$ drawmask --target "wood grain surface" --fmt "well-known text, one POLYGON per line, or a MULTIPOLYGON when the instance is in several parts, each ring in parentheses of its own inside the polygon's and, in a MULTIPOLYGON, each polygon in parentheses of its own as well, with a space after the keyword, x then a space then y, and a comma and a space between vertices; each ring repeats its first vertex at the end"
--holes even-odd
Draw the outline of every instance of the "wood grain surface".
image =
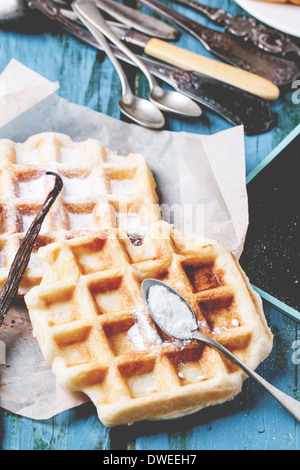
MULTIPOLYGON (((0 448, 4 450, 128 450, 132 449, 143 450, 227 450, 236 449, 246 450, 299 449, 299 435, 298 424, 277 402, 251 381, 247 380, 244 384, 242 392, 234 401, 207 409, 192 416, 173 421, 142 423, 110 429, 106 428, 98 421, 93 404, 89 403, 45 421, 32 421, 0 409, 0 448)), ((13 57, 52 81, 60 81, 59 95, 72 102, 84 105, 119 119, 120 115, 117 104, 121 88, 118 78, 107 58, 100 62, 95 51, 47 22, 39 20, 35 32, 25 32, 0 30, 0 73, 13 57)), ((258 372, 277 387, 300 400, 299 370, 292 360, 294 341, 299 337, 297 324, 280 313, 266 305, 265 310, 267 319, 275 337, 274 349, 268 359, 259 367, 258 372)), ((286 90, 272 106, 278 117, 277 127, 264 135, 245 138, 247 173, 251 171, 300 121, 300 106, 292 103, 290 90, 286 90)), ((211 134, 230 127, 225 121, 206 111, 200 119, 167 118, 166 129, 204 134, 211 134)), ((178 46, 212 57, 193 37, 183 33, 178 46)), ((143 77, 137 76, 130 69, 130 78, 140 96, 146 96, 147 86, 143 77)), ((213 5, 222 7, 234 14, 239 14, 243 11, 231 0, 214 0, 213 5)), ((199 15, 182 7, 173 5, 179 11, 204 24, 213 26, 199 15)), ((150 12, 145 8, 141 8, 145 12, 150 12)), ((208 0, 203 3, 212 4, 208 0)))

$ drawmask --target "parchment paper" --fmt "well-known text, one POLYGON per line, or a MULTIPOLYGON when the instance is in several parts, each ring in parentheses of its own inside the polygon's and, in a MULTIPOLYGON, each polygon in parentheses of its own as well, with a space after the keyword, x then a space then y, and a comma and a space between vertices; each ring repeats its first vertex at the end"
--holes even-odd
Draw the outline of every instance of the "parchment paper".
MULTIPOLYGON (((180 230, 193 230, 217 240, 222 243, 238 257, 242 251, 248 225, 248 205, 247 201, 243 126, 238 126, 211 136, 206 136, 181 132, 153 131, 131 124, 127 124, 87 108, 68 102, 54 93, 58 88, 58 83, 52 83, 13 59, 0 76, 0 137, 22 142, 32 135, 49 130, 68 134, 75 142, 92 138, 101 140, 106 146, 122 155, 140 153, 146 157, 157 183, 157 189, 164 219, 172 223, 180 230)), ((0 331, 0 340, 6 344, 6 365, 0 365, 0 404, 3 408, 18 414, 35 419, 47 419, 60 412, 78 405, 86 399, 80 394, 70 394, 56 387, 53 375, 49 367, 44 361, 32 331, 26 308, 21 304, 13 307, 0 331)))

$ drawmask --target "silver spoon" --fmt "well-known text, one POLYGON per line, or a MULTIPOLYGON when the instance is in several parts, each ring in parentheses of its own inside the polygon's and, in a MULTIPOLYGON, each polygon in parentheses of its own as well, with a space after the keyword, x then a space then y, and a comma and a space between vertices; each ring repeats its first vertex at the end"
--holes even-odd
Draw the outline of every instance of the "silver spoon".
POLYGON ((200 116, 202 112, 200 107, 192 100, 186 96, 180 93, 172 91, 167 91, 160 87, 153 76, 143 62, 121 41, 115 36, 114 32, 110 29, 96 5, 93 1, 81 0, 76 0, 72 5, 75 12, 86 20, 95 28, 100 31, 139 67, 146 77, 150 86, 150 92, 149 97, 152 102, 163 111, 171 112, 177 114, 195 117, 200 116))
POLYGON ((167 334, 174 337, 179 340, 192 340, 204 343, 214 348, 246 373, 250 377, 258 383, 270 394, 300 422, 300 402, 282 392, 268 382, 251 369, 222 345, 212 338, 205 335, 199 331, 195 315, 189 303, 174 289, 162 282, 154 279, 147 279, 143 281, 141 289, 144 300, 148 308, 150 315, 160 328, 167 334), (174 302, 174 294, 179 302, 179 304, 184 310, 184 320, 182 317, 182 313, 174 310, 170 311, 172 315, 172 322, 167 315, 162 315, 152 310, 149 301, 149 295, 151 295, 151 287, 158 286, 167 289, 171 306, 171 298, 174 302), (177 327, 180 322, 181 328, 177 327), (183 302, 183 308, 180 302, 183 302))
POLYGON ((120 110, 127 116, 139 125, 153 129, 158 129, 163 127, 165 123, 164 117, 160 110, 153 104, 149 101, 135 96, 132 92, 125 73, 119 62, 116 58, 105 38, 102 33, 91 24, 81 13, 77 8, 77 2, 75 2, 72 7, 82 22, 89 30, 102 47, 105 52, 113 64, 119 76, 122 87, 122 96, 118 103, 120 110))

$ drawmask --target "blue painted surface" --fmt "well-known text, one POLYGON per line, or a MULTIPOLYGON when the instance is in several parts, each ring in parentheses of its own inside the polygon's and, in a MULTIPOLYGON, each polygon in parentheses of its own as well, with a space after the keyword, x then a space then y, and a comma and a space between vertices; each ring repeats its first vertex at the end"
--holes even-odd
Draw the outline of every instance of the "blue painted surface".
MULTIPOLYGON (((240 395, 233 401, 176 421, 166 422, 142 423, 110 429, 105 428, 97 419, 93 405, 89 403, 45 421, 33 421, 0 410, 0 448, 16 450, 47 449, 62 450, 117 449, 174 450, 229 449, 282 449, 299 450, 298 424, 277 402, 251 381, 247 380, 240 395)), ((69 101, 86 106, 120 119, 117 103, 121 85, 108 59, 101 63, 96 60, 96 52, 66 34, 47 26, 44 32, 32 35, 0 30, 0 72, 13 57, 50 80, 60 82, 61 87, 58 93, 69 101)), ((298 366, 293 361, 293 342, 299 337, 297 323, 265 305, 266 316, 275 337, 274 349, 268 359, 259 367, 258 372, 280 389, 296 398, 300 399, 298 366)), ((291 93, 285 92, 272 107, 278 115, 277 127, 263 136, 245 137, 247 174, 251 172, 300 122, 300 105, 292 104, 291 93)), ((200 119, 194 120, 173 118, 168 120, 167 128, 174 131, 184 131, 202 134, 211 134, 230 127, 226 122, 208 112, 200 119)), ((211 56, 196 40, 183 33, 178 45, 205 55, 211 56)), ((232 0, 205 0, 208 5, 220 6, 236 14, 242 11, 232 0)), ((177 5, 175 8, 204 24, 209 24, 200 16, 177 5)), ((134 80, 141 95, 145 95, 145 81, 139 77, 134 80)))

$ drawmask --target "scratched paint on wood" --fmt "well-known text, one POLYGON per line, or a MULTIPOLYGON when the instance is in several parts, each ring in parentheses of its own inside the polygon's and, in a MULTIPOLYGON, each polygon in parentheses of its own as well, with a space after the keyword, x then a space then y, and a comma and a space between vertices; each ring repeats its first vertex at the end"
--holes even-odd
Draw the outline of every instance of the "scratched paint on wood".
MULTIPOLYGON (((46 421, 33 421, 1 410, 0 423, 0 449, 27 450, 35 449, 54 450, 143 449, 148 450, 245 449, 299 449, 298 427, 293 418, 255 384, 247 380, 240 395, 232 402, 202 411, 194 415, 173 421, 142 423, 110 429, 106 428, 98 421, 93 404, 88 403, 46 421)), ((121 89, 118 77, 107 59, 100 62, 95 51, 47 24, 44 33, 38 32, 32 35, 0 30, 0 71, 13 57, 52 81, 60 81, 59 94, 69 101, 84 105, 119 119, 120 113, 117 104, 121 89)), ((297 336, 297 324, 265 305, 266 317, 275 336, 274 349, 269 358, 259 367, 258 372, 277 387, 299 399, 297 368, 292 359, 292 345, 297 336)), ((291 93, 286 92, 273 106, 278 116, 278 123, 276 128, 264 135, 245 138, 247 172, 251 171, 300 121, 300 105, 296 106, 291 100, 291 93)), ((204 134, 211 134, 230 127, 225 121, 206 111, 199 120, 167 118, 166 129, 204 134)), ((178 45, 210 57, 203 46, 190 36, 183 34, 178 45)), ((146 97, 147 85, 145 79, 131 70, 130 81, 140 95, 146 97)), ((214 0, 214 6, 219 6, 235 14, 241 13, 241 9, 231 0, 214 0)), ((204 24, 211 26, 205 19, 183 7, 172 5, 179 11, 204 24)), ((144 13, 150 11, 143 7, 144 13)), ((209 0, 203 2, 209 4, 209 0)))

